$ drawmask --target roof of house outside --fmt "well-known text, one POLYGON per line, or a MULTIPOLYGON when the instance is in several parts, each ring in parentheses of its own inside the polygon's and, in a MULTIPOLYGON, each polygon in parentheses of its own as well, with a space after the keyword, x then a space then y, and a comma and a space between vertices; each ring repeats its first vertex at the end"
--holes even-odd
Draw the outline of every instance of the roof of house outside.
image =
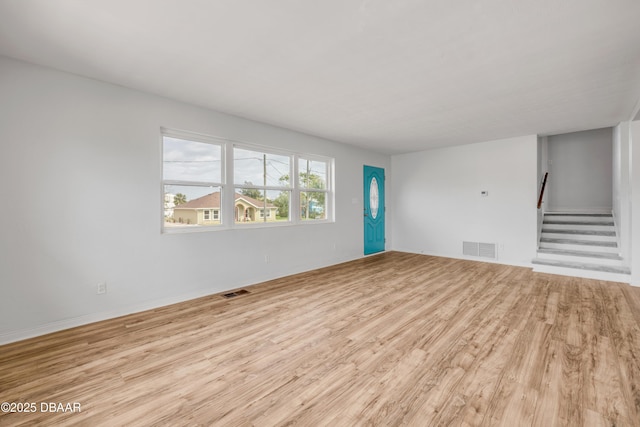
MULTIPOLYGON (((174 209, 220 209, 220 192, 214 192, 207 195, 194 199, 182 204, 175 206, 174 209)), ((254 207, 259 209, 263 207, 263 201, 258 200, 242 194, 235 193, 235 201, 243 200, 254 207)), ((276 206, 270 203, 267 203, 267 208, 276 208, 276 206)))

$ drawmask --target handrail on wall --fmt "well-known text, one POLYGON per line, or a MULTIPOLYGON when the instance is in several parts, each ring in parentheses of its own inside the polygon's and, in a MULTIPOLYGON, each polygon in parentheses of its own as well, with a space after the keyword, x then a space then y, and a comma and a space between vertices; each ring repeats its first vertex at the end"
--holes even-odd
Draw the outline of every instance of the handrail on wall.
POLYGON ((548 174, 548 172, 546 172, 543 180, 539 196, 537 205, 537 209, 540 209, 542 205, 543 198, 547 180, 548 174))

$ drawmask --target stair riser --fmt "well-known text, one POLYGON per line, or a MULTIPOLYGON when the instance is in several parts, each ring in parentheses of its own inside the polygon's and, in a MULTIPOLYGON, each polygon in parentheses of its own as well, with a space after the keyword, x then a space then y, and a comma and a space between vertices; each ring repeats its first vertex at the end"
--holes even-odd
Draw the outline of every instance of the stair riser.
POLYGON ((610 247, 583 245, 560 243, 540 242, 539 247, 542 248, 570 250, 578 251, 595 252, 619 253, 619 249, 616 247, 610 247))
POLYGON ((581 245, 586 246, 609 247, 617 247, 617 242, 613 241, 582 239, 577 239, 570 236, 564 236, 561 238, 550 238, 541 236, 540 243, 553 243, 560 244, 581 245))
POLYGON ((579 270, 585 270, 605 272, 623 274, 629 274, 629 270, 628 267, 608 266, 604 265, 582 264, 571 264, 569 263, 565 264, 561 262, 553 260, 535 259, 531 262, 534 264, 544 265, 548 265, 563 268, 569 268, 579 270))
POLYGON ((546 229, 575 230, 598 231, 602 231, 615 232, 615 228, 612 226, 600 226, 578 225, 573 225, 551 224, 543 224, 543 227, 546 229))
POLYGON ((545 260, 545 259, 569 262, 575 262, 597 264, 612 266, 623 266, 624 264, 622 260, 608 259, 604 258, 600 258, 584 257, 567 255, 540 253, 537 254, 537 258, 545 260))
POLYGON ((572 228, 576 226, 601 227, 612 227, 615 225, 611 222, 589 221, 590 222, 566 221, 550 221, 544 220, 542 223, 543 226, 558 225, 562 226, 566 228, 572 228))
POLYGON ((589 252, 581 251, 575 251, 575 252, 563 250, 555 249, 542 248, 538 248, 538 253, 546 253, 559 255, 570 256, 583 257, 601 259, 608 259, 621 260, 622 258, 616 253, 608 253, 588 251, 589 252))
POLYGON ((626 274, 621 274, 597 272, 587 270, 583 270, 568 268, 555 267, 538 264, 534 264, 533 272, 555 274, 576 277, 580 277, 616 282, 630 283, 630 275, 626 274))
POLYGON ((541 236, 543 238, 564 239, 568 239, 584 241, 607 242, 617 242, 616 236, 607 236, 591 235, 579 234, 557 233, 551 233, 542 231, 541 236))

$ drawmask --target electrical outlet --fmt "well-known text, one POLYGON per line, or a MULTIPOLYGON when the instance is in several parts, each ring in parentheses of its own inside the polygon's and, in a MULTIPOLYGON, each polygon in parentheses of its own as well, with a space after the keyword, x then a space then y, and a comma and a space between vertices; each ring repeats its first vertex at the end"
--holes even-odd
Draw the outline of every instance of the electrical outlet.
POLYGON ((106 282, 102 282, 97 285, 97 294, 105 294, 107 291, 107 286, 106 282))
POLYGON ((269 263, 270 262, 270 258, 269 255, 265 255, 264 257, 265 263, 269 263))

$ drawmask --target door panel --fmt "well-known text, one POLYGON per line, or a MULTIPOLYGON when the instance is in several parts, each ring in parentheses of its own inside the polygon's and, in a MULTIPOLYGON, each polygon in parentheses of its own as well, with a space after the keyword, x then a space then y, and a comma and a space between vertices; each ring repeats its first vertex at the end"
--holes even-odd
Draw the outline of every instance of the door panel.
POLYGON ((365 165, 363 174, 364 190, 364 255, 385 251, 385 214, 384 169, 365 165))

